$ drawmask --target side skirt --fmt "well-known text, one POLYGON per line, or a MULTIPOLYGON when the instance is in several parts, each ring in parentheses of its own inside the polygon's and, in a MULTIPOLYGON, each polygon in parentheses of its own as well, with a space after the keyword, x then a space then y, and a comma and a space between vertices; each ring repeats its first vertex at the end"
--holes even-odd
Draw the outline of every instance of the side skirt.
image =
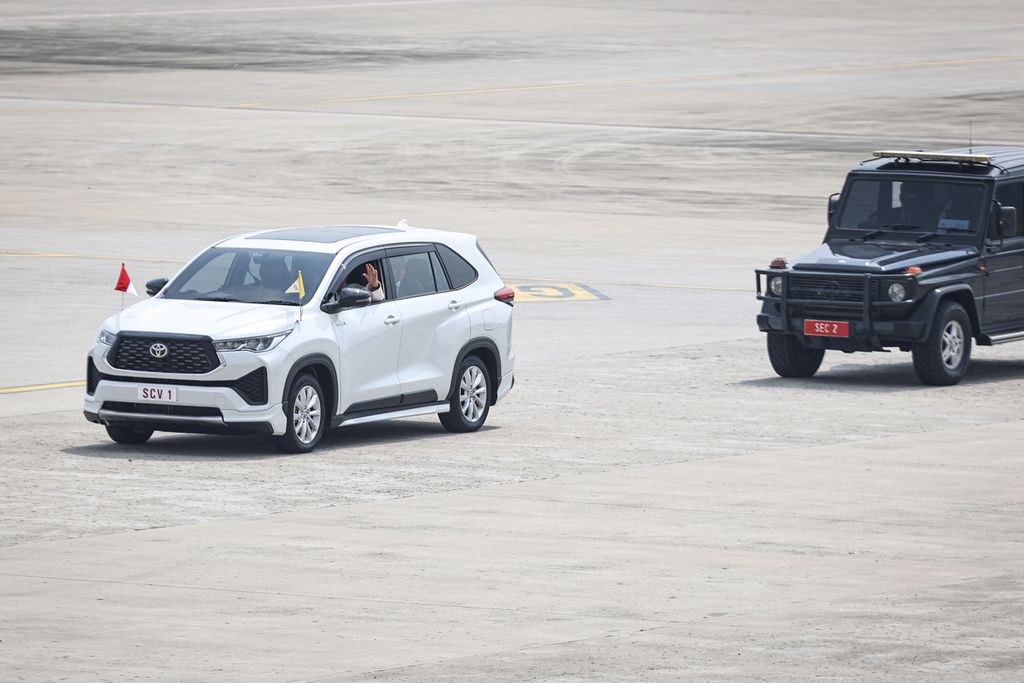
POLYGON ((422 415, 446 413, 450 410, 450 404, 446 402, 436 402, 412 407, 396 408, 390 408, 373 411, 362 411, 338 416, 332 419, 331 427, 367 423, 390 419, 422 415))

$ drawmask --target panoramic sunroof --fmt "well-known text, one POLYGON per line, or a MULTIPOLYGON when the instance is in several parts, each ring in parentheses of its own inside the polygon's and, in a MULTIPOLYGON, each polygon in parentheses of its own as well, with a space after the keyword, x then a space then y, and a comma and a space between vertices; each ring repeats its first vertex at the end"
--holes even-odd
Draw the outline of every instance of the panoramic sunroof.
POLYGON ((396 230, 388 228, 360 226, 323 226, 319 227, 286 228, 274 230, 249 236, 247 239, 280 240, 332 243, 352 238, 392 232, 396 230))

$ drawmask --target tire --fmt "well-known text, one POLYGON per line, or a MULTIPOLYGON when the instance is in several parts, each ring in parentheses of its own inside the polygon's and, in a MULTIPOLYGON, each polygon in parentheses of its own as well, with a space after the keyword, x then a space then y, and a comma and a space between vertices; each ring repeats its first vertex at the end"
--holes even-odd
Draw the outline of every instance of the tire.
POLYGON ((142 444, 148 441, 153 434, 154 430, 150 428, 134 428, 116 425, 107 425, 105 428, 110 438, 117 443, 122 444, 142 444))
POLYGON ((312 451, 321 440, 329 424, 327 415, 324 409, 325 405, 323 388, 312 374, 303 373, 297 376, 290 387, 286 407, 286 433, 275 438, 278 448, 287 453, 304 453, 312 451))
POLYGON ((455 383, 451 398, 449 411, 438 416, 445 429, 451 432, 472 432, 478 430, 486 421, 491 403, 490 378, 487 367, 479 357, 472 355, 464 359, 455 372, 455 383))
POLYGON ((972 334, 970 318, 963 306, 955 301, 946 301, 941 304, 935 314, 927 339, 923 342, 913 345, 911 350, 915 372, 923 384, 935 386, 947 386, 956 384, 963 378, 969 365, 972 346, 972 334))
POLYGON ((782 377, 799 378, 804 378, 813 376, 819 368, 824 356, 824 349, 806 348, 795 335, 776 333, 767 333, 767 350, 771 364, 776 373, 782 377))

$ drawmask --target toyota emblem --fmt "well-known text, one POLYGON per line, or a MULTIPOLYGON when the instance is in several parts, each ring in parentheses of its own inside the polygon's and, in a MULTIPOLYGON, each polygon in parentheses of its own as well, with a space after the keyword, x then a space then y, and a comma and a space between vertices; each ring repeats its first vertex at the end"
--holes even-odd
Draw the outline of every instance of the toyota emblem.
POLYGON ((155 343, 150 346, 149 351, 150 355, 155 358, 160 359, 164 358, 168 355, 169 349, 165 344, 161 343, 155 343))

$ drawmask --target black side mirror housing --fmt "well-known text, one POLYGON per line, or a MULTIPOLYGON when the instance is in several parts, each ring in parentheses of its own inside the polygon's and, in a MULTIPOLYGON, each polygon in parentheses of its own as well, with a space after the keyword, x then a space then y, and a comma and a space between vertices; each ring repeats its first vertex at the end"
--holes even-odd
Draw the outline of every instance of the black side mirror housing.
POLYGON ((1017 218, 1016 207, 1010 206, 1000 206, 998 216, 999 222, 998 233, 1001 238, 1012 237, 1016 235, 1017 231, 1017 218))
POLYGON ((148 296, 154 296, 160 292, 168 283, 168 278, 158 278, 148 281, 145 286, 148 296))
POLYGON ((827 216, 827 224, 829 228, 833 227, 835 213, 838 207, 840 197, 840 193, 834 193, 828 197, 827 216))
POLYGON ((327 299, 320 305, 321 310, 330 314, 336 313, 344 309, 349 308, 363 307, 369 305, 372 299, 369 291, 365 287, 349 285, 344 287, 335 295, 329 295, 327 299))

